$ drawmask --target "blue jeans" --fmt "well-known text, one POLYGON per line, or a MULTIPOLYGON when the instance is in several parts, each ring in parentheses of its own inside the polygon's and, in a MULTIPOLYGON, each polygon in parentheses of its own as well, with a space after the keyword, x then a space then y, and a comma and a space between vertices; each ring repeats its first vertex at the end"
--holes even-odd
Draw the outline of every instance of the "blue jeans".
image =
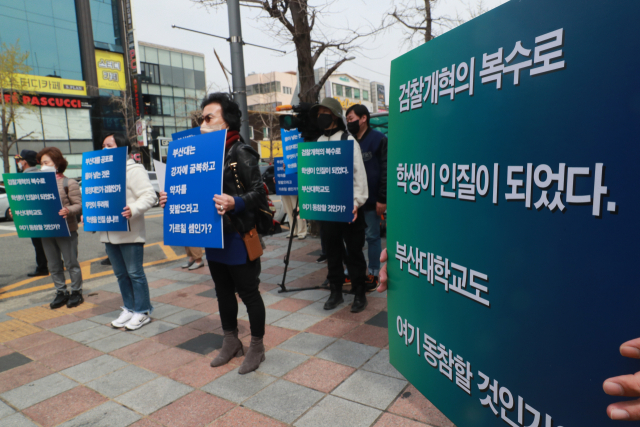
POLYGON ((381 244, 380 225, 381 227, 381 217, 377 215, 376 210, 364 210, 364 216, 367 226, 365 234, 365 237, 368 244, 368 255, 369 261, 368 270, 370 275, 378 276, 380 268, 380 257, 382 249, 381 244))
POLYGON ((154 308, 151 305, 148 282, 143 267, 144 243, 118 244, 105 243, 106 252, 111 262, 115 274, 117 278, 124 304, 124 308, 139 314, 150 314, 154 308))

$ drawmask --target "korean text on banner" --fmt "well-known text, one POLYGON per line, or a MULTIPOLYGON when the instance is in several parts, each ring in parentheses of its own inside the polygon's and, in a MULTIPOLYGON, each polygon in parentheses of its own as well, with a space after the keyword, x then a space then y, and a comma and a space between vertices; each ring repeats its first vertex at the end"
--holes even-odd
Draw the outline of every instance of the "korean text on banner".
POLYGON ((27 173, 26 174, 6 173, 2 175, 16 230, 20 238, 36 238, 65 237, 70 235, 67 221, 58 213, 62 208, 62 203, 59 194, 55 173, 51 172, 27 173))
POLYGON ((222 193, 222 180, 226 130, 175 140, 177 135, 173 133, 174 141, 170 142, 167 159, 165 182, 165 191, 168 197, 167 204, 164 209, 164 245, 213 248, 223 248, 222 217, 217 213, 213 199, 214 195, 222 193))
POLYGON ((640 62, 640 39, 631 35, 637 27, 640 1, 622 0, 604 12, 595 0, 525 0, 508 2, 394 60, 391 67, 390 121, 388 163, 389 343, 391 364, 458 427, 486 427, 617 426, 606 414, 607 406, 621 399, 604 394, 602 384, 608 378, 638 371, 637 362, 620 357, 619 345, 638 336, 638 303, 640 296, 635 267, 640 256, 640 200, 636 188, 640 87, 636 81, 640 62), (627 83, 624 90, 613 90, 592 63, 606 45, 606 56, 616 63, 616 80, 627 83))
POLYGON ((297 174, 292 174, 286 175, 283 167, 284 163, 282 157, 274 158, 275 168, 275 173, 276 195, 298 195, 298 183, 297 174))
POLYGON ((303 142, 302 136, 297 129, 287 130, 281 129, 281 134, 283 150, 283 156, 285 168, 285 173, 286 175, 297 173, 298 169, 298 144, 303 142))
POLYGON ((353 196, 353 154, 354 145, 353 140, 300 143, 298 149, 299 170, 298 181, 300 214, 303 219, 342 222, 352 222, 354 205, 353 196))
POLYGON ((126 68, 123 55, 119 53, 109 52, 96 49, 95 52, 95 58, 97 71, 98 87, 102 89, 117 90, 123 91, 127 89, 125 71, 126 73, 126 68))
POLYGON ((113 149, 106 149, 83 153, 82 168, 82 196, 84 223, 84 231, 129 231, 129 225, 128 220, 122 216, 126 203, 126 177, 127 147, 121 147, 113 149))

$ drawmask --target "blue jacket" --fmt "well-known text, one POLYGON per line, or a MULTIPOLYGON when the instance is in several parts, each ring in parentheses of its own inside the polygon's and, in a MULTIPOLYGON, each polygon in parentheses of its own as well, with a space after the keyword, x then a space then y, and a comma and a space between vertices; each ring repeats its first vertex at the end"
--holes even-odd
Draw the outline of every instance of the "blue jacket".
POLYGON ((388 141, 387 136, 378 131, 368 128, 362 138, 359 142, 368 182, 369 197, 363 207, 366 210, 375 209, 378 202, 386 205, 387 197, 387 153, 388 141))

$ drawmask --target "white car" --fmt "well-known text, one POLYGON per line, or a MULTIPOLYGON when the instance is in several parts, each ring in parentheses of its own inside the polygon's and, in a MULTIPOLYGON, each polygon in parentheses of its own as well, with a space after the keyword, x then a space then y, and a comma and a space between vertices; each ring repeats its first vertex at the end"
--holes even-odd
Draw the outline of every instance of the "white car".
POLYGON ((12 220, 12 218, 10 214, 9 213, 9 203, 7 194, 4 186, 0 186, 0 218, 7 220, 12 220))

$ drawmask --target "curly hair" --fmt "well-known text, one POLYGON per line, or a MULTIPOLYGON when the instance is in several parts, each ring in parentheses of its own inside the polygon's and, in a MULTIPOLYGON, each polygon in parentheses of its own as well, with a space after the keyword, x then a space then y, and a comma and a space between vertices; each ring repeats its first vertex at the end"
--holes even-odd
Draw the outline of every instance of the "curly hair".
POLYGON ((55 165, 57 172, 62 174, 66 169, 68 165, 68 161, 64 157, 61 151, 56 147, 45 147, 38 153, 36 159, 38 164, 42 163, 41 162, 41 158, 46 155, 50 158, 55 165))
POLYGON ((229 127, 229 131, 239 131, 241 126, 241 119, 242 113, 237 103, 232 98, 230 94, 218 92, 216 93, 212 93, 206 96, 201 103, 201 108, 202 110, 208 105, 215 103, 219 104, 222 109, 222 117, 229 127))

